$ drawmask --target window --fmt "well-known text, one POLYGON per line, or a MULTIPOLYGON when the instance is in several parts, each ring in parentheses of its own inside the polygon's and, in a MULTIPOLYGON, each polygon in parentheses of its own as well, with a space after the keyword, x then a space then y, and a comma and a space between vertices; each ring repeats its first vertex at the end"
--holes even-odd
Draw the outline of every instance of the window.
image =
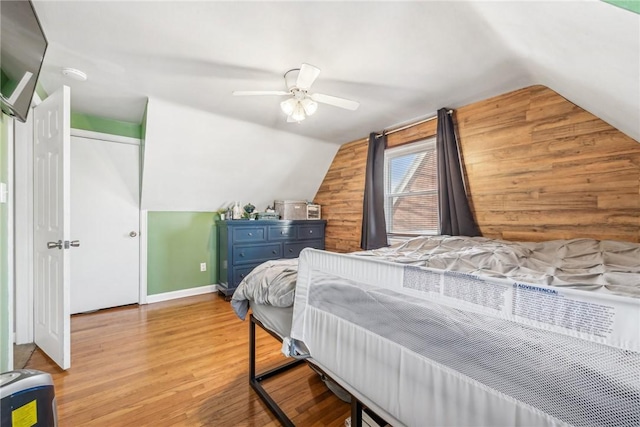
POLYGON ((387 227, 387 233, 390 238, 396 235, 407 235, 438 234, 438 198, 436 142, 434 137, 385 151, 385 212, 387 227))

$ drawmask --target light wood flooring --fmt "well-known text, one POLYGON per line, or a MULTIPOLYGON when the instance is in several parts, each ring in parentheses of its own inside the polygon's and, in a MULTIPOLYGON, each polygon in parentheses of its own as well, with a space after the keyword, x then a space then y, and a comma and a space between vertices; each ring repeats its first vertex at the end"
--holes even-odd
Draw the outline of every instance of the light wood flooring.
MULTIPOLYGON (((242 322, 234 314, 228 302, 213 293, 199 296, 141 306, 129 306, 72 316, 71 325, 72 357, 70 369, 66 372, 59 369, 37 348, 26 367, 51 373, 54 379, 60 427, 97 426, 279 426, 278 422, 250 387, 248 381, 248 321, 242 322)), ((311 369, 304 365, 262 383, 297 426, 343 426, 351 408, 331 393, 311 369)), ((258 328, 257 339, 258 372, 275 366, 286 359, 279 354, 280 343, 258 328)))

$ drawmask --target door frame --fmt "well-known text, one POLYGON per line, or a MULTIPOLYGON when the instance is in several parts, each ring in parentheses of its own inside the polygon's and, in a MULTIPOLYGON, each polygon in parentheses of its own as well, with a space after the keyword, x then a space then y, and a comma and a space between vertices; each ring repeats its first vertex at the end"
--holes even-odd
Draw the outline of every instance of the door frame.
POLYGON ((15 264, 15 303, 11 302, 12 308, 15 304, 15 344, 33 343, 34 339, 33 268, 33 195, 34 188, 33 181, 33 113, 27 117, 26 123, 16 123, 14 159, 15 165, 14 173, 15 181, 15 240, 14 244, 15 264))
MULTIPOLYGON (((29 256, 19 256, 16 252, 15 297, 15 318, 16 344, 29 343, 34 342, 34 329, 33 318, 34 312, 33 289, 33 220, 33 193, 34 189, 32 176, 33 168, 33 129, 21 144, 27 146, 28 154, 20 157, 20 164, 16 164, 14 170, 25 170, 30 179, 21 186, 20 191, 16 191, 16 207, 15 224, 21 229, 31 230, 30 239, 24 244, 28 247, 21 254, 30 248, 29 256), (18 213, 18 204, 21 208, 18 213)), ((147 211, 140 209, 139 234, 144 237, 139 240, 140 253, 139 262, 139 304, 147 304, 147 211)), ((103 141, 141 146, 141 139, 71 128, 70 136, 102 140, 103 141)), ((140 168, 140 178, 143 170, 140 168)), ((142 162, 142 155, 139 160, 142 162)))
POLYGON ((15 169, 14 156, 15 120, 8 115, 4 115, 3 120, 3 127, 7 127, 5 131, 7 139, 7 144, 6 159, 7 167, 6 192, 3 196, 7 200, 2 204, 5 204, 6 214, 6 224, 0 225, 0 228, 7 226, 3 231, 6 235, 7 251, 4 257, 6 257, 7 265, 6 277, 7 281, 7 298, 6 307, 3 303, 2 309, 7 308, 8 323, 7 326, 9 332, 6 337, 6 342, 0 342, 0 346, 6 349, 6 360, 7 366, 0 367, 2 369, 6 368, 11 371, 14 366, 13 349, 13 345, 15 341, 14 305, 15 297, 14 281, 15 273, 13 248, 15 243, 14 236, 15 219, 14 212, 15 201, 14 200, 15 194, 14 173, 15 169))

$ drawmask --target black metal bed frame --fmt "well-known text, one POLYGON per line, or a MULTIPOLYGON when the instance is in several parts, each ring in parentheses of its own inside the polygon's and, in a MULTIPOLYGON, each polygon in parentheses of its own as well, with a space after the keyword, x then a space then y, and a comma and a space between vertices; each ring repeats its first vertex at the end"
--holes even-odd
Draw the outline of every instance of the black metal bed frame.
MULTIPOLYGON (((283 341, 278 335, 263 325, 263 324, 250 313, 249 354, 249 381, 251 386, 267 406, 281 423, 284 427, 295 427, 295 425, 264 388, 261 383, 264 380, 272 377, 284 372, 305 362, 305 359, 297 359, 261 373, 257 374, 256 369, 255 327, 257 325, 276 339, 281 342, 283 341)), ((362 427, 362 414, 363 404, 351 394, 351 427, 362 427)))

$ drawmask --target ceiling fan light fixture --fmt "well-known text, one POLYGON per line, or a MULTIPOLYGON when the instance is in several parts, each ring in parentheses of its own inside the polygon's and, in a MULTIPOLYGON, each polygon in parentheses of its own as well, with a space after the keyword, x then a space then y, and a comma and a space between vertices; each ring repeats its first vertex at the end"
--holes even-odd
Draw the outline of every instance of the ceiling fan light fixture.
POLYGON ((287 122, 300 122, 312 115, 317 111, 319 103, 332 105, 341 108, 353 111, 357 109, 359 105, 358 102, 343 98, 309 91, 311 87, 318 77, 320 73, 320 69, 307 63, 303 63, 300 68, 291 69, 284 74, 284 80, 288 91, 263 90, 233 91, 233 96, 273 95, 271 96, 289 96, 285 101, 280 102, 281 109, 287 117, 287 122))
POLYGON ((290 116, 293 120, 298 122, 303 121, 306 117, 306 116, 304 108, 300 102, 296 102, 296 105, 293 111, 290 116))
POLYGON ((297 100, 293 98, 290 98, 280 103, 281 108, 284 113, 288 116, 290 116, 294 111, 297 104, 297 100))
POLYGON ((312 115, 317 111, 318 105, 316 102, 309 98, 306 98, 299 102, 302 106, 307 116, 311 116, 312 115))

